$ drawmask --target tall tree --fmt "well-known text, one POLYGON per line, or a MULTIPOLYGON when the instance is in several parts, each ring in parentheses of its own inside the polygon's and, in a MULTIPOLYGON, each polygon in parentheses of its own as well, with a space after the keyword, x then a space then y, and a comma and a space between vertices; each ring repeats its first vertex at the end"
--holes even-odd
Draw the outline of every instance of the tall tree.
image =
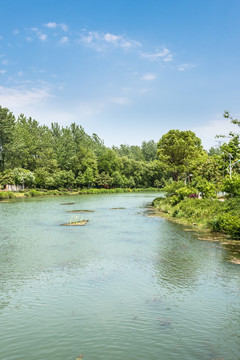
POLYGON ((162 136, 158 143, 158 153, 160 161, 167 164, 169 170, 174 180, 178 182, 179 175, 184 173, 187 175, 191 169, 191 165, 194 160, 203 155, 203 151, 200 139, 196 136, 194 132, 190 131, 170 130, 168 133, 162 136))
POLYGON ((9 149, 13 140, 13 132, 15 124, 15 118, 13 114, 6 108, 4 108, 0 106, 0 170, 4 170, 5 168, 5 163, 8 156, 9 149))

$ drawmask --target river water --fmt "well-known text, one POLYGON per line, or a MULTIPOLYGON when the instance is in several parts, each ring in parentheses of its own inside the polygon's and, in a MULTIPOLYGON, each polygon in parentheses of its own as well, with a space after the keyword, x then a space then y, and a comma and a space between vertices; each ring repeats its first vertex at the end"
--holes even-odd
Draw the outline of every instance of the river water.
POLYGON ((181 226, 160 218, 154 218, 146 216, 146 207, 156 196, 155 192, 131 194, 87 195, 18 200, 0 204, 0 360, 75 360, 81 353, 84 360, 209 360, 214 359, 235 360, 240 358, 240 266, 227 262, 227 253, 219 244, 200 240, 192 233, 183 231, 181 226), (77 215, 89 220, 86 226, 59 226, 77 215), (67 213, 73 210, 92 210, 93 212, 75 214, 67 213))

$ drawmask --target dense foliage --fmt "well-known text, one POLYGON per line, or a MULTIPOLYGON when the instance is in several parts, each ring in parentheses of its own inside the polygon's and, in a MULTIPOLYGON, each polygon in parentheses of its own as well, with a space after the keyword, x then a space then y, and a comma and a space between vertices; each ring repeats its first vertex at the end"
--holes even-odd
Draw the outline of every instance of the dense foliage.
MULTIPOLYGON (((52 123, 50 127, 40 124, 32 118, 27 118, 22 114, 17 118, 6 108, 0 107, 0 184, 2 188, 7 184, 23 184, 29 188, 50 189, 48 190, 72 188, 141 188, 154 187, 159 188, 165 186, 171 188, 172 184, 180 188, 176 194, 170 192, 174 197, 173 202, 177 202, 192 193, 201 193, 202 197, 215 198, 218 191, 225 191, 231 196, 239 196, 239 179, 240 165, 237 161, 240 157, 239 134, 231 132, 229 136, 230 140, 217 149, 213 148, 207 153, 203 148, 200 139, 191 131, 171 130, 160 138, 159 142, 149 141, 143 141, 141 146, 120 145, 110 148, 105 146, 103 141, 95 134, 89 136, 81 126, 74 123, 67 127, 62 127, 57 123, 52 123), (228 178, 231 169, 231 179, 228 178)), ((226 111, 223 116, 239 127, 240 122, 232 117, 226 111)))
MULTIPOLYGON (((73 123, 68 127, 60 127, 58 123, 53 123, 50 128, 40 124, 32 118, 26 118, 22 113, 17 119, 7 108, 0 107, 0 188, 8 184, 13 185, 23 185, 31 190, 25 196, 38 196, 47 192, 54 195, 63 193, 68 189, 77 189, 82 193, 93 193, 110 189, 115 192, 128 191, 132 189, 151 188, 160 188, 164 187, 166 198, 156 200, 155 205, 162 211, 167 213, 176 218, 182 218, 188 222, 201 223, 215 231, 223 231, 236 238, 240 238, 239 206, 240 202, 240 137, 239 133, 230 132, 229 139, 217 148, 211 148, 208 153, 203 148, 200 139, 191 131, 171 130, 160 138, 159 142, 149 141, 143 141, 141 146, 121 145, 117 147, 108 148, 96 134, 88 135, 81 126, 73 123), (222 191, 225 196, 225 201, 221 203, 218 199, 222 191)), ((15 197, 14 193, 0 191, 0 200, 15 197)), ((240 121, 231 117, 229 113, 225 111, 224 116, 239 128, 240 121)))
POLYGON ((53 189, 70 188, 125 188, 160 187, 164 185, 164 165, 157 160, 157 144, 153 141, 143 141, 142 146, 136 146, 122 145, 118 147, 109 148, 105 146, 103 141, 95 134, 91 136, 86 133, 82 127, 74 123, 67 127, 60 127, 58 123, 53 123, 50 128, 44 125, 40 125, 37 121, 31 118, 27 118, 22 114, 16 119, 8 109, 0 107, 0 183, 3 187, 7 184, 23 184, 29 188, 53 189))

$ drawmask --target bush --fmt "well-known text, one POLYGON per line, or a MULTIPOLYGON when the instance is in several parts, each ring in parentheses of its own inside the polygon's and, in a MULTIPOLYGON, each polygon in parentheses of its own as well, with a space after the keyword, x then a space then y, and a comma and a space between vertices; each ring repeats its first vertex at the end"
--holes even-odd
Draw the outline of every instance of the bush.
POLYGON ((29 193, 30 196, 33 197, 41 196, 42 194, 42 193, 34 189, 32 190, 30 190, 29 193))
POLYGON ((231 178, 227 178, 224 182, 223 187, 223 191, 227 192, 230 196, 240 196, 240 178, 239 176, 235 176, 230 179, 231 178))
POLYGON ((0 192, 0 200, 10 199, 15 198, 15 194, 13 192, 9 191, 4 191, 0 192))
POLYGON ((166 194, 167 197, 170 197, 174 195, 177 195, 177 190, 185 186, 183 181, 179 181, 177 182, 173 181, 169 181, 163 189, 166 194))
POLYGON ((231 214, 226 213, 218 216, 211 221, 209 223, 210 226, 212 231, 223 232, 224 232, 230 235, 235 238, 239 238, 240 236, 240 218, 231 214))

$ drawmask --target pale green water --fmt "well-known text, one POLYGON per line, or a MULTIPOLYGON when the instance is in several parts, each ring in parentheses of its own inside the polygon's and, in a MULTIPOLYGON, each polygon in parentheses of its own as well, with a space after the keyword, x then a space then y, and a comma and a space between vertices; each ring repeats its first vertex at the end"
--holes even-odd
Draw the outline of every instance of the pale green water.
POLYGON ((141 194, 92 195, 33 199, 0 204, 0 360, 74 360, 79 354, 84 353, 83 360, 205 360, 218 359, 231 360, 240 359, 240 266, 228 262, 226 253, 219 244, 199 241, 194 234, 182 231, 182 227, 160 218, 150 218, 146 216, 144 207, 156 197, 154 193, 141 194), (67 214, 67 210, 89 209, 96 212, 76 215, 89 219, 89 223, 84 227, 59 227, 76 214, 67 214), (74 202, 74 205, 60 205, 66 202, 74 202), (126 209, 111 210, 118 206, 126 209))

